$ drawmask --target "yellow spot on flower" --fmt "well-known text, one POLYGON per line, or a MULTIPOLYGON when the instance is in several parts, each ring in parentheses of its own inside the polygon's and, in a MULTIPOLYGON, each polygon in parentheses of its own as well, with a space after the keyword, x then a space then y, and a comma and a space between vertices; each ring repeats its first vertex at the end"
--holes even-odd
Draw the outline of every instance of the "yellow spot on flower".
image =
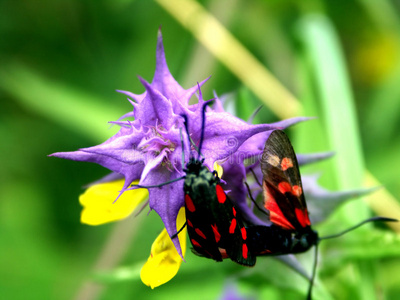
MULTIPOLYGON (((140 276, 143 283, 153 289, 171 280, 177 273, 180 267, 182 260, 165 228, 154 242, 151 248, 151 253, 147 261, 141 270, 140 276)), ((186 234, 187 230, 186 226, 179 234, 178 236, 182 251, 184 257, 186 250, 186 234)), ((181 208, 178 215, 176 225, 178 231, 184 225, 186 220, 185 213, 185 209, 181 208)))
POLYGON ((219 178, 222 178, 223 173, 223 169, 221 165, 219 165, 216 161, 213 166, 215 171, 217 171, 217 173, 219 178))
MULTIPOLYGON (((94 185, 88 188, 79 198, 80 203, 83 207, 81 214, 81 223, 92 225, 100 225, 106 223, 123 219, 127 217, 135 210, 138 205, 148 198, 148 193, 147 189, 143 189, 129 190, 124 192, 115 203, 113 203, 119 194, 125 181, 122 179, 116 181, 94 185)), ((136 180, 134 184, 138 183, 136 180)))

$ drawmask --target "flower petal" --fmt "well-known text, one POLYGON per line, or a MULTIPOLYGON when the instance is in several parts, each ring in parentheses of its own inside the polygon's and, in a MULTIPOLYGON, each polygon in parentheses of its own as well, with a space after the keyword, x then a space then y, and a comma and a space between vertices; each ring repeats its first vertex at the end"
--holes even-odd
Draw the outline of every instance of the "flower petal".
MULTIPOLYGON (((216 113, 216 112, 210 111, 206 115, 204 138, 203 142, 202 153, 206 159, 204 164, 211 168, 216 160, 224 159, 237 151, 238 149, 247 139, 256 134, 264 131, 277 129, 273 125, 267 124, 251 125, 227 113, 223 112, 216 113)), ((192 121, 190 126, 192 135, 191 136, 195 142, 199 142, 201 131, 201 118, 197 118, 197 122, 192 121)))
POLYGON ((148 193, 146 189, 142 189, 128 190, 123 193, 115 203, 113 203, 119 194, 124 184, 124 179, 106 183, 97 184, 90 187, 79 197, 80 204, 84 207, 81 214, 81 222, 90 225, 98 225, 126 218, 135 210, 137 206, 148 198, 148 193))
MULTIPOLYGON (((262 155, 265 146, 265 142, 269 137, 271 130, 266 131, 258 133, 253 135, 249 138, 241 145, 237 151, 236 155, 243 159, 251 157, 257 157, 262 155)), ((298 123, 306 121, 312 119, 307 117, 297 117, 269 124, 272 128, 272 130, 279 129, 281 130, 298 123)))
POLYGON ((317 152, 319 153, 305 154, 298 154, 296 155, 298 162, 298 163, 300 166, 306 164, 312 163, 332 157, 335 153, 336 152, 317 152))
POLYGON ((144 167, 144 156, 140 151, 136 150, 136 146, 144 136, 142 128, 137 129, 133 126, 130 128, 121 128, 118 133, 103 143, 99 145, 71 152, 59 152, 48 155, 56 157, 78 161, 83 161, 96 163, 117 173, 122 174, 125 178, 125 188, 129 186, 133 180, 139 179, 144 167))
POLYGON ((302 180, 304 193, 306 197, 308 209, 310 213, 311 222, 315 224, 316 223, 324 221, 336 208, 345 202, 352 199, 363 196, 376 190, 379 187, 369 188, 363 188, 351 190, 343 191, 330 191, 323 188, 319 185, 317 181, 319 177, 319 174, 314 174, 312 175, 302 175, 302 180))
MULTIPOLYGON (((165 283, 172 279, 177 273, 180 267, 182 260, 165 228, 154 242, 151 248, 151 254, 147 261, 141 270, 140 276, 142 281, 145 285, 150 286, 152 289, 165 283)), ((185 213, 185 208, 180 209, 176 222, 176 227, 180 229, 184 225, 186 220, 185 213)), ((183 255, 185 255, 186 249, 186 233, 187 231, 186 226, 178 235, 182 250, 183 255)))
MULTIPOLYGON (((184 198, 183 177, 182 180, 156 188, 149 188, 149 205, 161 218, 169 235, 172 236, 181 228, 176 228, 176 221, 179 211, 184 205, 184 198)), ((143 181, 139 183, 144 186, 151 186, 155 185, 179 178, 179 174, 176 172, 172 172, 162 166, 160 168, 151 170, 143 181)), ((176 237, 173 242, 179 254, 182 254, 181 246, 178 239, 176 237)))
POLYGON ((175 122, 177 117, 174 113, 172 104, 170 100, 163 94, 143 79, 139 77, 140 80, 146 90, 146 95, 140 104, 139 103, 135 112, 135 118, 141 121, 144 126, 156 126, 158 122, 158 124, 162 124, 164 128, 168 129, 172 127, 175 122))
POLYGON ((155 157, 152 157, 149 153, 146 157, 146 164, 141 175, 141 183, 143 183, 143 181, 149 173, 150 172, 154 169, 159 167, 165 157, 166 157, 168 149, 164 149, 160 154, 155 157))
POLYGON ((128 91, 120 90, 115 90, 118 92, 124 94, 130 98, 127 99, 131 100, 132 99, 136 101, 138 103, 140 103, 143 99, 145 97, 145 93, 143 93, 139 95, 140 94, 135 94, 128 91))
POLYGON ((241 212, 243 216, 246 220, 252 224, 257 225, 267 225, 263 221, 258 218, 249 207, 247 204, 246 198, 248 193, 246 188, 244 184, 246 173, 243 163, 236 163, 228 161, 222 164, 224 171, 222 178, 227 184, 223 185, 224 190, 229 190, 229 196, 231 200, 241 212))

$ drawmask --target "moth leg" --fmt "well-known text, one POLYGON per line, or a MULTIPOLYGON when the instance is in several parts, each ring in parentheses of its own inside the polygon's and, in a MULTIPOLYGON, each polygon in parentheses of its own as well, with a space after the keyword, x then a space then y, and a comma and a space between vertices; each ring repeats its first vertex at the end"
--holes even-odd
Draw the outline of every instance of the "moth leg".
POLYGON ((187 226, 187 222, 185 222, 183 226, 179 229, 179 231, 172 236, 171 235, 171 239, 172 239, 176 238, 181 231, 187 226))
POLYGON ((270 215, 263 209, 259 206, 253 197, 249 186, 247 182, 244 182, 247 188, 249 196, 251 200, 260 211, 268 216, 270 215))

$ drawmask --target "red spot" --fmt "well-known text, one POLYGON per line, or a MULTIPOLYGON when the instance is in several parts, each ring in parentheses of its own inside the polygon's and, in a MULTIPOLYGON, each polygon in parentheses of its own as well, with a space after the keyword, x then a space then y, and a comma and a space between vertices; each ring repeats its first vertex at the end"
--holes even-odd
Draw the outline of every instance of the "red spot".
POLYGON ((195 232, 204 239, 206 239, 206 237, 202 231, 200 229, 196 228, 195 227, 195 232))
POLYGON ((236 211, 234 207, 232 207, 234 217, 235 216, 236 218, 236 211))
POLYGON ((196 240, 192 239, 191 240, 191 244, 192 242, 193 246, 201 248, 201 246, 196 240))
POLYGON ((211 224, 212 230, 213 230, 216 242, 218 243, 221 237, 220 233, 219 232, 216 224, 214 225, 211 224))
POLYGON ((293 163, 291 159, 286 157, 284 157, 281 162, 281 167, 283 171, 285 171, 290 168, 293 167, 293 163))
POLYGON ((248 257, 248 249, 246 244, 243 244, 242 247, 242 255, 244 259, 247 259, 248 257))
POLYGON ((220 185, 216 185, 216 190, 217 198, 219 203, 224 203, 226 200, 226 195, 224 191, 220 185))
POLYGON ((221 253, 222 258, 225 259, 229 257, 226 252, 226 249, 220 248, 218 248, 220 253, 221 253))
POLYGON ((189 219, 187 219, 187 222, 188 226, 193 227, 193 225, 189 219))
POLYGON ((287 182, 282 182, 278 184, 278 188, 280 192, 284 194, 285 193, 289 192, 293 194, 293 195, 298 197, 302 194, 302 190, 301 186, 297 185, 294 185, 293 187, 287 182))
POLYGON ((230 225, 229 232, 231 234, 233 234, 235 230, 237 222, 235 218, 233 218, 230 225))
POLYGON ((292 194, 298 197, 300 197, 300 196, 302 193, 302 188, 298 185, 294 185, 292 189, 292 194))
POLYGON ((247 238, 247 232, 244 226, 243 228, 242 226, 241 231, 241 232, 243 240, 246 240, 247 238))
POLYGON ((292 188, 290 184, 287 182, 283 182, 285 181, 278 183, 278 188, 281 193, 283 194, 287 192, 292 192, 292 188))
POLYGON ((295 212, 297 219, 302 227, 310 226, 311 223, 310 222, 307 210, 305 209, 303 209, 295 208, 295 212))
POLYGON ((295 229, 292 224, 288 221, 277 204, 275 199, 268 190, 264 183, 264 197, 266 201, 264 205, 265 208, 270 211, 270 218, 271 222, 286 229, 291 230, 295 229))
POLYGON ((186 194, 185 197, 185 201, 186 207, 190 212, 194 212, 196 209, 194 205, 192 200, 188 194, 186 194))

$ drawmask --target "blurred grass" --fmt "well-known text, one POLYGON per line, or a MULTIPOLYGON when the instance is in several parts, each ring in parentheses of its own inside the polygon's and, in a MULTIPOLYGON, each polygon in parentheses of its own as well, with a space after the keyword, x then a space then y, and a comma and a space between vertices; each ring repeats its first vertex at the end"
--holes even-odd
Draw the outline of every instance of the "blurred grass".
POLYGON ((67 86, 53 80, 45 78, 39 74, 22 65, 11 64, 6 66, 0 71, 0 86, 5 92, 19 100, 20 104, 26 109, 70 129, 95 141, 102 141, 109 137, 111 133, 100 129, 104 127, 104 120, 115 120, 125 112, 121 109, 118 109, 107 104, 101 104, 107 102, 91 94, 79 90, 70 85, 67 86), (82 112, 89 112, 83 115, 82 112))
MULTIPOLYGON (((334 180, 328 187, 336 189, 349 189, 361 186, 363 181, 364 169, 363 156, 359 133, 357 116, 355 112, 353 96, 338 39, 330 21, 322 15, 305 15, 299 22, 299 34, 305 49, 305 54, 308 58, 309 68, 315 83, 317 96, 313 97, 318 99, 313 107, 319 104, 329 148, 334 150, 336 154, 332 161, 332 167, 330 171, 334 180)), ((346 208, 347 220, 354 223, 356 219, 365 219, 368 215, 365 205, 359 203, 346 208)), ((307 141, 312 141, 310 137, 307 141)))
MULTIPOLYGON (((34 0, 14 1, 0 1, 0 96, 1 100, 0 121, 2 172, 0 176, 0 252, 1 278, 8 278, 0 284, 0 294, 6 299, 72 299, 91 274, 106 237, 114 226, 89 227, 79 224, 78 196, 82 185, 104 175, 106 171, 97 166, 47 158, 47 154, 57 151, 66 151, 93 145, 112 135, 107 123, 131 109, 124 96, 114 93, 117 88, 139 93, 143 91, 135 75, 152 80, 157 28, 162 23, 167 60, 172 73, 179 81, 191 85, 204 78, 204 65, 213 76, 204 88, 204 96, 211 98, 213 89, 220 95, 225 92, 238 91, 237 111, 248 116, 259 104, 256 99, 266 101, 258 117, 260 122, 270 122, 300 110, 297 102, 281 100, 300 98, 306 115, 316 115, 320 118, 291 130, 297 149, 308 152, 332 150, 337 152, 336 159, 313 166, 309 170, 325 169, 322 181, 329 188, 359 187, 364 155, 366 167, 388 190, 374 201, 384 213, 398 207, 400 158, 399 113, 399 5, 390 1, 313 1, 298 3, 294 1, 235 1, 231 8, 229 0, 207 1, 178 1, 182 6, 167 5, 179 15, 185 4, 198 3, 207 8, 187 19, 189 32, 182 28, 178 21, 158 4, 166 1, 131 0, 111 1, 43 1, 39 6, 34 0), (235 42, 226 48, 223 39, 211 39, 214 27, 206 27, 204 22, 208 7, 212 8, 213 22, 222 22, 214 33, 226 32, 235 42), (329 44, 329 29, 317 23, 299 26, 310 13, 318 13, 336 32, 335 45, 329 44), (191 53, 199 46, 194 37, 199 38, 213 55, 203 55, 201 61, 192 61, 191 53), (249 51, 252 63, 243 65, 243 51, 249 51), (299 30, 309 34, 299 40, 299 30), (331 91, 333 82, 339 84, 331 91), (252 73, 255 61, 257 72, 252 73)), ((269 258, 260 258, 255 269, 244 269, 227 262, 218 264, 190 255, 174 281, 152 291, 136 279, 106 285, 99 299, 124 299, 133 297, 186 299, 195 296, 201 285, 202 299, 220 297, 227 278, 240 280, 240 292, 247 293, 256 292, 268 299, 301 299, 308 283, 286 267, 269 258)), ((372 229, 362 230, 322 247, 319 287, 315 289, 315 299, 326 299, 328 291, 345 298, 359 298, 367 292, 372 300, 378 298, 375 286, 388 299, 399 299, 399 285, 397 241, 372 229)), ((146 259, 152 242, 162 228, 159 218, 153 213, 144 220, 126 255, 120 258, 122 266, 136 265, 146 259)), ((362 201, 343 207, 349 223, 366 215, 362 201)), ((328 224, 319 231, 329 234, 336 229, 336 225, 328 224)), ((304 254, 305 265, 309 267, 311 256, 304 254)))

